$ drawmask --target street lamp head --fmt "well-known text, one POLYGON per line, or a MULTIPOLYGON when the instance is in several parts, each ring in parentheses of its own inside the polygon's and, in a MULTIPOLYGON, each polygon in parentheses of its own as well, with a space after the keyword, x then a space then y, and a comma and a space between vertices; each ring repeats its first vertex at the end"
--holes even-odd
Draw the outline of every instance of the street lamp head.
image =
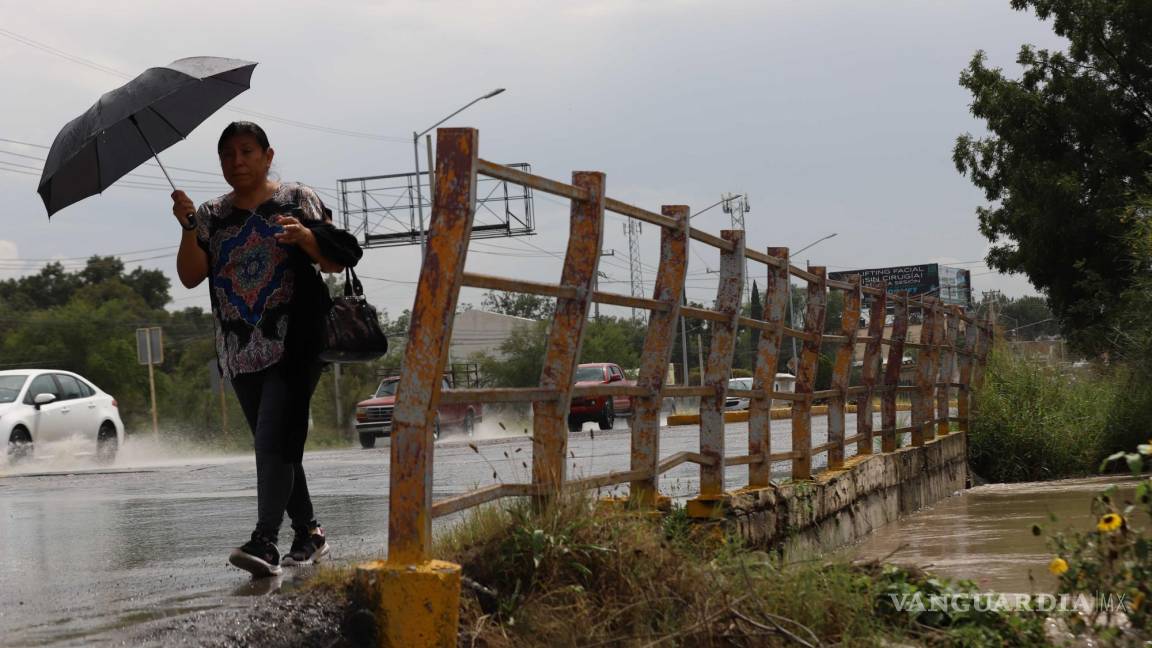
POLYGON ((839 234, 835 232, 820 238, 799 249, 792 252, 793 256, 794 255, 798 254, 822 242, 838 235, 839 234))
POLYGON ((483 96, 483 99, 491 98, 504 92, 506 88, 498 88, 494 90, 483 96))

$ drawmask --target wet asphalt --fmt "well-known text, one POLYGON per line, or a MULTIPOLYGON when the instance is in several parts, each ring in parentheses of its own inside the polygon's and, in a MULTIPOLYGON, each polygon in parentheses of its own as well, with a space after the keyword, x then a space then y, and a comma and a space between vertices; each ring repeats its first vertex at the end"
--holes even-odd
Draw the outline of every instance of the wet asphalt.
MULTIPOLYGON (((136 635, 143 624, 191 615, 203 610, 252 606, 253 597, 287 590, 306 573, 287 570, 282 578, 255 581, 226 563, 229 550, 245 541, 254 526, 256 507, 253 456, 196 456, 195 452, 178 453, 144 439, 129 439, 114 465, 102 466, 68 448, 38 450, 37 459, 16 469, 0 466, 0 645, 117 645, 136 635)), ((350 448, 306 453, 305 465, 318 519, 326 528, 336 561, 350 563, 384 556, 388 499, 388 442, 382 439, 374 449, 350 448)), ((447 434, 435 446, 435 500, 495 483, 529 481, 532 444, 527 435, 485 424, 474 450, 464 438, 447 434)), ((591 424, 570 436, 571 478, 629 469, 629 430, 622 420, 611 431, 599 431, 591 424)), ((660 490, 676 499, 695 495, 699 467, 685 463, 663 476, 660 490)), ((661 456, 698 448, 698 426, 664 427, 661 432, 661 456)), ((726 425, 727 455, 746 453, 747 423, 726 425)), ((772 421, 773 453, 790 449, 790 422, 772 421)), ((729 489, 746 484, 747 466, 734 466, 725 472, 729 489)), ((813 418, 813 445, 826 442, 826 418, 813 418)), ((439 530, 459 519, 459 514, 434 521, 439 530)), ((287 523, 281 536, 282 551, 291 541, 287 523)), ((854 434, 855 417, 848 415, 847 434, 854 434)), ((198 628, 195 632, 213 633, 224 629, 198 628)), ((784 477, 787 464, 774 466, 784 477)))

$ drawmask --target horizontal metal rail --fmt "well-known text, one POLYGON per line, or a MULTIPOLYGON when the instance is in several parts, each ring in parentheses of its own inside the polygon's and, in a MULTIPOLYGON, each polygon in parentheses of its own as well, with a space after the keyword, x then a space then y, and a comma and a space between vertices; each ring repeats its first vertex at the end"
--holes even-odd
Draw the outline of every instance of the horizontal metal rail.
POLYGON ((480 402, 507 403, 546 401, 553 401, 559 398, 559 391, 555 389, 536 387, 531 388, 488 388, 466 389, 450 389, 441 391, 441 402, 447 404, 464 404, 480 402))
POLYGON ((711 321, 722 322, 728 322, 732 318, 728 315, 707 309, 686 306, 682 306, 680 309, 682 315, 689 318, 711 321))
POLYGON ((690 228, 689 232, 690 238, 701 242, 724 251, 733 251, 733 245, 729 242, 719 237, 717 237, 694 228, 690 228))
POLYGON ((693 463, 701 465, 710 466, 715 465, 716 459, 697 453, 682 451, 672 455, 659 462, 657 472, 662 474, 684 463, 693 463))
POLYGON ((658 226, 669 229, 675 229, 678 223, 673 219, 663 215, 654 213, 611 198, 605 198, 604 210, 633 218, 658 226))
POLYGON ((434 502, 431 508, 431 514, 433 518, 440 517, 461 511, 506 497, 531 496, 539 493, 539 485, 531 484, 498 484, 483 488, 464 494, 434 502))
POLYGON ((589 201, 589 193, 584 189, 568 184, 555 181, 544 177, 521 171, 502 165, 479 159, 476 168, 477 173, 504 180, 557 196, 582 201, 589 201))
POLYGON ((564 485, 568 488, 580 490, 585 490, 606 487, 630 482, 636 480, 647 479, 650 475, 648 471, 638 470, 632 471, 618 471, 575 480, 570 480, 564 485))
POLYGON ((795 266, 790 266, 789 271, 791 275, 804 280, 811 284, 818 283, 818 276, 812 273, 795 266))
POLYGON ((746 247, 745 254, 746 258, 762 263, 771 267, 782 268, 787 264, 782 260, 754 250, 746 247))
POLYGON ((804 341, 812 341, 814 342, 819 341, 820 337, 818 334, 814 334, 788 327, 783 327, 783 333, 789 337, 804 341))
POLYGON ((816 455, 820 454, 838 446, 838 443, 825 443, 825 444, 814 446, 811 451, 811 455, 816 455))
POLYGON ((591 297, 591 301, 606 304, 643 309, 659 312, 664 312, 670 310, 670 305, 660 301, 646 298, 630 296, 614 293, 594 291, 591 297))
POLYGON ((701 386, 677 385, 664 387, 663 394, 672 397, 701 397, 715 394, 715 389, 711 387, 701 386))
POLYGON ((757 329, 763 331, 774 332, 783 328, 783 324, 773 324, 760 320, 753 319, 745 316, 740 316, 738 320, 739 326, 757 329))
POLYGON ((604 385, 573 386, 572 391, 573 397, 603 396, 607 395, 618 396, 627 396, 640 397, 653 395, 653 390, 639 386, 629 385, 603 384, 604 385))
MULTIPOLYGON (((572 287, 516 279, 512 279, 475 273, 465 272, 462 276, 462 285, 470 287, 538 295, 557 298, 574 299, 579 296, 579 291, 572 287)), ((669 310, 669 305, 661 301, 595 290, 592 294, 592 301, 607 304, 646 309, 661 312, 669 310)))
POLYGON ((574 287, 498 277, 466 272, 462 276, 462 285, 470 287, 547 296, 557 298, 574 299, 579 295, 579 291, 574 287))
POLYGON ((858 434, 852 436, 845 439, 844 440, 845 445, 849 445, 853 443, 857 443, 864 440, 868 438, 873 435, 858 434))

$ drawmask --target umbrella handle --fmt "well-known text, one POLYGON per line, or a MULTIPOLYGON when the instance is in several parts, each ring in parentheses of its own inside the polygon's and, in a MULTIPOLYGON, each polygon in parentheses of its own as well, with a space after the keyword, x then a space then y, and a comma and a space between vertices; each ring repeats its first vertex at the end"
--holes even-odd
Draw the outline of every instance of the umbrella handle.
POLYGON ((133 125, 134 125, 151 152, 154 158, 161 169, 173 190, 173 191, 177 191, 177 190, 171 178, 159 158, 157 153, 138 124, 135 115, 131 115, 129 119, 133 125))

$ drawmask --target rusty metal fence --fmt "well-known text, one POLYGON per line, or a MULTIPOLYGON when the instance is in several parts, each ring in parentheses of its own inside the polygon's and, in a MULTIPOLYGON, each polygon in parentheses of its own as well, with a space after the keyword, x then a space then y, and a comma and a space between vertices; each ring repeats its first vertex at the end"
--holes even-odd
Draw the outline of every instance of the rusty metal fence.
POLYGON ((585 489, 628 483, 631 503, 643 507, 657 504, 660 475, 688 461, 700 465, 700 499, 723 499, 726 466, 748 465, 748 487, 768 487, 773 463, 790 462, 792 479, 811 479, 814 456, 825 453, 830 471, 844 467, 846 445, 855 443, 857 455, 872 454, 877 435, 884 453, 896 451, 901 434, 908 433, 914 446, 968 425, 971 388, 979 384, 992 333, 991 326, 931 297, 916 299, 878 287, 828 280, 824 266, 799 268, 790 264, 788 248, 748 249, 742 231, 724 229, 718 237, 690 227, 688 206, 666 204, 658 214, 607 197, 602 172, 574 172, 568 184, 479 159, 476 129, 438 129, 430 232, 416 294, 395 407, 390 461, 389 561, 412 564, 429 559, 432 519, 507 496, 551 497, 564 489, 585 489), (528 293, 557 299, 538 387, 440 390, 460 288, 466 287, 528 293), (478 175, 515 183, 571 201, 570 235, 559 285, 464 272, 475 206, 478 175), (440 403, 477 401, 531 403, 533 412, 531 483, 495 485, 441 501, 433 502, 433 423, 440 403), (627 395, 634 399, 630 469, 570 481, 566 473, 569 404, 573 396, 627 395), (636 385, 574 386, 574 376, 591 303, 597 302, 651 311, 636 385), (641 298, 597 290, 596 281, 606 211, 661 227, 660 261, 652 298, 641 298), (710 322, 712 333, 702 386, 665 385, 677 322, 681 316, 710 322), (700 451, 660 456, 659 414, 663 397, 700 397, 700 451), (682 306, 690 240, 715 248, 721 256, 716 304, 710 309, 682 306), (739 328, 760 329, 752 389, 727 389, 739 328), (723 406, 728 394, 750 398, 747 450, 730 456, 725 447, 723 406), (767 267, 765 320, 740 315, 746 258, 767 267), (794 393, 773 392, 773 381, 785 336, 803 341, 794 393), (769 412, 773 399, 791 401, 791 450, 772 451, 769 412), (808 282, 803 331, 789 327, 786 318, 791 276, 808 282), (824 333, 828 290, 844 291, 844 308, 838 334, 824 333), (821 347, 836 346, 831 389, 814 390, 821 347), (828 442, 813 447, 811 423, 814 401, 828 402, 828 442), (910 426, 897 427, 897 394, 908 393, 912 402, 910 426), (909 311, 918 308, 924 316, 919 342, 908 341, 909 311), (864 344, 860 385, 849 385, 855 345, 864 344), (865 295, 871 298, 867 336, 857 333, 865 295), (853 401, 857 409, 855 434, 847 436, 845 413, 853 401), (873 431, 874 397, 880 400, 881 430, 873 431), (890 301, 895 315, 890 338, 883 337, 890 301), (918 355, 914 368, 902 366, 906 351, 918 355), (909 368, 915 375, 914 384, 900 385, 909 368), (951 416, 950 401, 955 394, 958 416, 951 416))

